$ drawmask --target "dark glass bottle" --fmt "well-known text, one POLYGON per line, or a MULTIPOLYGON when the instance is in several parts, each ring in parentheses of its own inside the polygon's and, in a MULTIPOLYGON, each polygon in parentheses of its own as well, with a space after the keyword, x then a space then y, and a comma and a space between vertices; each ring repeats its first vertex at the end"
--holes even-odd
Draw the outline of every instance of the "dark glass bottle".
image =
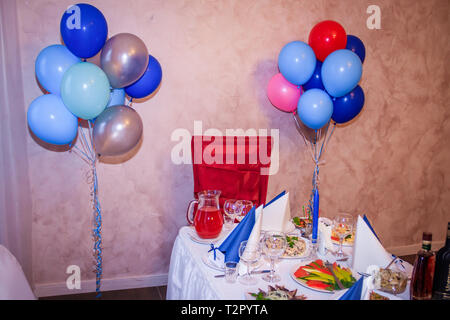
POLYGON ((435 265, 435 255, 431 248, 432 234, 427 232, 423 232, 422 248, 417 254, 412 275, 411 284, 411 299, 416 300, 428 300, 432 298, 433 281, 435 265))
POLYGON ((433 290, 433 294, 436 299, 450 300, 450 222, 448 222, 447 237, 446 241, 445 246, 438 251, 436 255, 436 262, 434 279, 433 290))

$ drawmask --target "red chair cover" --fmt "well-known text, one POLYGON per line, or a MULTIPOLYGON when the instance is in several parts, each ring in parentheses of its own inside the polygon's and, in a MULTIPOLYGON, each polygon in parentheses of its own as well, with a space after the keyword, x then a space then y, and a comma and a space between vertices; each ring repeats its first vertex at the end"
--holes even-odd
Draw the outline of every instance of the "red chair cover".
POLYGON ((269 175, 267 174, 270 166, 271 146, 271 137, 252 137, 244 136, 240 137, 230 136, 223 137, 217 136, 193 136, 191 142, 194 183, 194 195, 197 199, 197 193, 204 190, 221 190, 220 203, 222 209, 223 203, 228 199, 251 200, 254 205, 258 206, 265 203, 266 199, 269 175), (262 168, 265 168, 265 174, 261 174, 262 168))

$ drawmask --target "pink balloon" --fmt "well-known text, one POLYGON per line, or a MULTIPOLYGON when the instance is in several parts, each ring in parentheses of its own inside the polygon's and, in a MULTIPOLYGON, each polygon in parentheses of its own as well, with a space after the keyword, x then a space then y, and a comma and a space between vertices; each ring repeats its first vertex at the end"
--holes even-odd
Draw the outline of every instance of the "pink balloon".
POLYGON ((303 91, 302 87, 299 88, 298 86, 291 83, 284 78, 280 72, 271 78, 267 88, 267 94, 270 101, 274 106, 282 111, 287 112, 294 112, 297 108, 298 102, 303 91))

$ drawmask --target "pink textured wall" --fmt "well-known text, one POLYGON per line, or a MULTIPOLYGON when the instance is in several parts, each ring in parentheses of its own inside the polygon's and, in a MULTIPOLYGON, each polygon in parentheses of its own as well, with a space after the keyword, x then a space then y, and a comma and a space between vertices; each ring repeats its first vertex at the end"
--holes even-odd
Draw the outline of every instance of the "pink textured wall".
MULTIPOLYGON (((280 172, 270 177, 268 197, 284 189, 291 191, 291 208, 295 214, 308 199, 313 165, 289 115, 278 111, 267 100, 265 90, 268 81, 277 70, 276 58, 283 45, 294 40, 306 41, 310 30, 319 20, 330 19, 339 21, 350 34, 357 35, 365 42, 367 53, 361 85, 366 93, 365 109, 353 124, 337 129, 325 155, 326 165, 321 168, 321 207, 324 215, 331 217, 339 211, 368 215, 386 246, 400 246, 419 243, 422 230, 432 230, 436 240, 443 239, 445 224, 449 219, 450 187, 450 150, 446 144, 450 137, 449 102, 449 4, 448 0, 434 1, 270 1, 255 0, 205 1, 197 0, 146 1, 88 0, 103 12, 108 22, 110 36, 122 32, 134 33, 142 38, 163 67, 163 83, 157 95, 144 103, 134 105, 144 121, 144 141, 134 157, 122 164, 99 164, 100 197, 103 210, 104 278, 167 273, 173 241, 180 226, 185 225, 185 209, 193 190, 191 166, 171 163, 171 133, 178 128, 186 128, 192 132, 194 120, 203 120, 203 128, 280 129, 280 172), (367 8, 372 3, 381 7, 381 31, 366 28, 367 8)), ((65 268, 71 264, 81 265, 83 279, 92 279, 92 250, 89 188, 84 179, 87 168, 75 155, 64 152, 52 152, 42 148, 30 135, 28 143, 31 188, 33 203, 33 270, 36 283, 62 282, 66 279, 65 268)), ((34 77, 34 60, 42 48, 60 41, 59 23, 62 13, 73 1, 39 0, 18 1, 19 26, 26 105, 41 94, 34 77)))

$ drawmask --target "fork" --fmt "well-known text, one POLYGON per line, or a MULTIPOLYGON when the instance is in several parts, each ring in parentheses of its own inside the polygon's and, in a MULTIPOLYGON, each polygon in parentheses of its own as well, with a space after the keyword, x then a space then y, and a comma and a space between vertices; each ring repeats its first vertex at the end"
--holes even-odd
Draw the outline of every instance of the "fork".
POLYGON ((345 288, 335 274, 332 268, 332 264, 330 262, 326 261, 325 263, 325 267, 330 271, 334 278, 338 286, 341 290, 345 288))

